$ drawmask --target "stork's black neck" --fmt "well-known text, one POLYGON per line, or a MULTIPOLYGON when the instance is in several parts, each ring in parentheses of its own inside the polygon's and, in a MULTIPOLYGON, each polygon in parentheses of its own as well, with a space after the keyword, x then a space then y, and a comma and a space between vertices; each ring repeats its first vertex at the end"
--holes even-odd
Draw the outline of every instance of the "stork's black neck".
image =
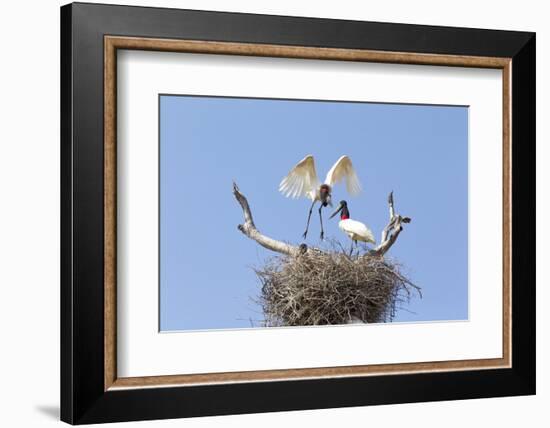
POLYGON ((341 220, 345 220, 350 218, 350 214, 348 209, 347 206, 348 205, 346 205, 342 207, 342 210, 340 216, 341 220))

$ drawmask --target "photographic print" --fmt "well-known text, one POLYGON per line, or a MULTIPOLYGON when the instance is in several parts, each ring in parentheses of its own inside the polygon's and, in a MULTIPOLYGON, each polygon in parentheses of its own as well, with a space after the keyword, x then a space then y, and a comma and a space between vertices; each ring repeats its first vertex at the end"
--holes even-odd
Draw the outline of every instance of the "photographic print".
POLYGON ((535 33, 216 12, 103 5, 73 4, 61 8, 61 420, 74 424, 158 419, 535 394, 535 308, 535 33))
POLYGON ((179 331, 385 323, 455 321, 468 319, 468 106, 462 106, 200 96, 162 93, 159 98, 160 331, 179 331))

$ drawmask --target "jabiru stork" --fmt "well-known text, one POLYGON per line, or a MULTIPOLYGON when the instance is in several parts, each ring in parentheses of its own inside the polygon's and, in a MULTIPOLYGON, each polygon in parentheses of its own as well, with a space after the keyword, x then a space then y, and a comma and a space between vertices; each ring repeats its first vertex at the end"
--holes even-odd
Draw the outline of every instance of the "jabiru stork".
POLYGON ((292 168, 288 175, 284 177, 279 186, 279 191, 286 197, 295 198, 306 197, 312 201, 307 220, 306 229, 302 237, 306 240, 313 208, 318 201, 320 202, 319 213, 321 228, 320 239, 323 240, 324 234, 322 216, 322 208, 332 204, 331 200, 332 194, 332 187, 341 181, 345 178, 347 190, 351 195, 357 195, 361 190, 361 185, 354 169, 350 158, 345 155, 340 157, 328 172, 326 177, 324 183, 320 183, 317 176, 314 159, 313 155, 308 155, 292 168))
POLYGON ((351 256, 353 249, 353 244, 357 245, 357 241, 375 244, 375 239, 371 230, 364 224, 358 221, 351 219, 349 209, 346 201, 342 200, 337 208, 329 218, 333 218, 336 214, 340 213, 340 218, 339 227, 352 241, 350 252, 351 256))

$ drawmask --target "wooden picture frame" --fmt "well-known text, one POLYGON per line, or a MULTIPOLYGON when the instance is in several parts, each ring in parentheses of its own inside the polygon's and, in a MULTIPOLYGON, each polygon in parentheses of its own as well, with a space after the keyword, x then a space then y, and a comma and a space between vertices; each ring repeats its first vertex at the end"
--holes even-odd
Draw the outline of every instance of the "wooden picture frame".
POLYGON ((72 424, 241 413, 529 394, 535 393, 535 37, 530 33, 361 22, 87 4, 74 4, 61 7, 61 130, 62 251, 61 336, 61 419, 72 424), (503 79, 503 292, 503 358, 412 363, 125 378, 116 376, 116 49, 129 49, 194 53, 453 66, 502 69, 503 79))

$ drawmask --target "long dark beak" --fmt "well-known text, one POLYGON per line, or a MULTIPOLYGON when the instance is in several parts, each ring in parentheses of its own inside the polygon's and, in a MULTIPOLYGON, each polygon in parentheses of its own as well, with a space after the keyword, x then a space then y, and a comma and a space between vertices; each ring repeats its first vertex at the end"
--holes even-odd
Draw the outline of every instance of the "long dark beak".
POLYGON ((336 215, 343 209, 343 205, 341 204, 340 204, 337 209, 333 212, 329 218, 330 219, 331 219, 336 215))

